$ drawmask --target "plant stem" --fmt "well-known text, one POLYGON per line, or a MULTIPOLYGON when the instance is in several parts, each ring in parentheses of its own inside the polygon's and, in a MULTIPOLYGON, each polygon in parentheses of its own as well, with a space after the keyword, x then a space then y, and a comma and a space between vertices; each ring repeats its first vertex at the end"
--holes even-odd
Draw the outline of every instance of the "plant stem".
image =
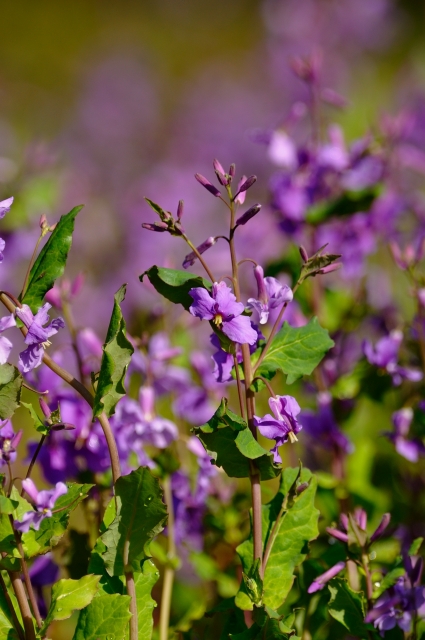
POLYGON ((11 599, 6 585, 0 570, 0 586, 4 594, 5 599, 7 603, 11 617, 12 618, 14 627, 20 639, 21 640, 25 640, 24 632, 16 614, 13 604, 11 599))
POLYGON ((281 509, 280 510, 275 521, 271 532, 266 545, 263 558, 263 565, 262 567, 264 575, 269 557, 274 543, 278 532, 280 523, 283 516, 287 509, 287 495, 282 503, 281 509))
POLYGON ((79 349, 77 340, 78 336, 78 332, 75 326, 71 310, 70 303, 63 296, 62 301, 62 312, 71 337, 72 347, 76 358, 78 369, 79 374, 81 382, 84 382, 85 376, 83 370, 83 363, 79 349))
POLYGON ((366 580, 366 592, 369 611, 373 606, 373 586, 370 572, 368 562, 368 557, 366 553, 363 553, 361 557, 362 565, 365 574, 366 580))
MULTIPOLYGON (((253 561, 260 559, 260 573, 262 576, 262 558, 263 554, 262 531, 261 485, 260 474, 258 469, 252 460, 250 463, 250 475, 252 507, 253 555, 253 561)), ((246 408, 246 413, 248 421, 248 426, 255 439, 257 439, 257 430, 254 423, 255 405, 255 395, 251 388, 253 378, 253 374, 251 364, 251 358, 248 344, 241 344, 245 384, 246 408)), ((235 217, 235 205, 232 199, 229 187, 229 197, 231 202, 230 211, 230 226, 229 243, 232 267, 232 274, 234 285, 234 291, 237 301, 241 301, 241 296, 238 275, 238 265, 234 243, 235 217)))
POLYGON ((36 640, 36 636, 31 612, 20 575, 18 572, 8 572, 17 601, 21 612, 25 633, 25 640, 36 640))
POLYGON ((243 392, 239 369, 239 364, 235 355, 233 357, 236 376, 238 395, 240 407, 241 414, 244 420, 245 418, 246 420, 245 408, 243 400, 243 392))
POLYGON ((21 568, 24 578, 24 580, 28 595, 31 605, 34 617, 35 617, 38 628, 41 628, 42 624, 42 621, 38 607, 37 601, 33 590, 29 574, 24 552, 19 534, 16 530, 14 526, 13 516, 11 514, 9 517, 10 522, 14 535, 17 546, 20 556, 21 568))
POLYGON ((212 283, 216 282, 216 281, 206 262, 204 260, 199 252, 195 246, 183 232, 182 236, 183 238, 195 254, 204 268, 210 279, 212 283))
POLYGON ((159 627, 159 640, 167 640, 168 634, 170 614, 172 594, 175 570, 173 563, 175 559, 176 552, 174 530, 174 516, 172 494, 170 480, 171 478, 167 477, 163 480, 164 500, 168 510, 168 520, 167 524, 168 538, 168 552, 167 554, 169 562, 165 567, 163 581, 159 627))
MULTIPOLYGON (((37 458, 43 444, 47 436, 43 434, 33 455, 26 474, 25 479, 27 479, 30 477, 32 470, 37 458)), ((24 488, 23 487, 20 496, 23 497, 26 493, 24 488)))

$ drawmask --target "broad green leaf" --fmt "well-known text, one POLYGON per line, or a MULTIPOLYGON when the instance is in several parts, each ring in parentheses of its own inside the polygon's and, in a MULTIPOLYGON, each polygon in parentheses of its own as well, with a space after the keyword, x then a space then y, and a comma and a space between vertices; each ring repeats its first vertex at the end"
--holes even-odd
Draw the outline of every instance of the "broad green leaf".
MULTIPOLYGON (((25 553, 27 557, 43 554, 52 549, 60 540, 65 533, 67 528, 70 514, 77 506, 79 503, 87 497, 89 490, 95 485, 89 484, 84 484, 70 483, 68 486, 68 493, 60 496, 55 505, 55 509, 64 509, 58 513, 55 513, 49 518, 44 519, 41 523, 38 531, 31 529, 26 533, 22 535, 22 541, 25 553)), ((13 492, 11 497, 15 498, 13 492)), ((32 509, 31 507, 25 511, 32 509)))
POLYGON ((55 280, 63 274, 68 255, 72 242, 72 236, 76 216, 83 207, 78 205, 67 214, 61 217, 50 237, 40 252, 30 272, 27 289, 23 296, 20 297, 21 302, 28 305, 34 313, 43 305, 43 300, 46 293, 53 287, 55 280))
POLYGON ((44 435, 48 435, 49 429, 43 422, 39 417, 34 408, 32 404, 21 401, 21 406, 25 407, 29 412, 34 423, 35 430, 44 435))
POLYGON ((3 495, 0 495, 0 514, 5 514, 7 515, 12 514, 17 507, 19 503, 15 500, 12 500, 3 495))
MULTIPOLYGON (((9 555, 19 558, 20 555, 16 547, 16 542, 8 513, 0 513, 0 551, 5 552, 9 555)), ((32 506, 25 498, 21 497, 18 490, 13 486, 10 497, 10 501, 16 504, 16 505, 11 514, 14 520, 21 520, 22 516, 26 513, 34 510, 32 506)))
POLYGON ((110 595, 105 595, 94 598, 90 605, 80 613, 73 640, 115 640, 124 640, 127 628, 131 615, 129 610, 130 600, 129 596, 116 594, 110 595))
MULTIPOLYGON (((309 375, 321 361, 327 351, 334 346, 334 342, 329 338, 328 332, 319 325, 317 318, 313 318, 307 325, 295 328, 285 322, 283 326, 273 339, 270 347, 256 374, 266 377, 271 373, 280 370, 287 375, 287 384, 291 384, 304 375, 309 375)), ((252 361, 255 366, 262 352, 262 347, 252 355, 252 361)))
POLYGON ((17 368, 10 364, 7 363, 0 366, 0 419, 3 420, 11 418, 19 405, 20 401, 23 379, 17 368))
POLYGON ((80 610, 89 605, 93 598, 98 588, 99 576, 93 575, 87 575, 78 580, 63 579, 54 584, 52 588, 52 594, 50 606, 46 617, 43 626, 40 631, 41 635, 45 634, 50 624, 55 620, 64 620, 70 617, 75 610, 80 610))
POLYGON ((0 640, 19 640, 19 636, 17 632, 14 627, 8 604, 3 593, 2 589, 0 589, 0 640))
POLYGON ((141 561, 147 557, 147 544, 163 529, 167 516, 167 511, 162 499, 162 491, 158 481, 145 466, 127 475, 120 477, 115 486, 115 492, 117 507, 117 512, 113 521, 101 538, 107 549, 102 556, 109 575, 124 575, 127 566, 131 566, 134 571, 139 570, 141 561))
MULTIPOLYGON (((276 609, 282 605, 292 586, 294 579, 294 569, 303 562, 308 551, 308 542, 315 539, 318 535, 317 523, 319 512, 314 506, 316 487, 316 480, 309 470, 305 469, 287 468, 282 473, 279 491, 269 503, 262 506, 262 522, 263 548, 265 548, 280 511, 282 515, 277 526, 275 540, 270 553, 263 580, 263 603, 269 607, 276 609), (298 477, 301 483, 309 482, 308 488, 298 495, 294 491, 298 477)), ((238 553, 241 559, 244 573, 248 573, 253 562, 253 541, 251 532, 250 537, 237 548, 238 553)), ((243 609, 253 609, 253 604, 243 584, 236 598, 236 605, 243 609)))
POLYGON ((333 618, 339 622, 353 635, 359 638, 368 638, 368 630, 373 630, 373 626, 364 624, 365 610, 363 592, 356 592, 350 589, 347 582, 343 579, 335 578, 329 582, 328 589, 331 595, 329 603, 329 613, 333 618))
POLYGON ((282 467, 273 463, 273 455, 261 446, 254 438, 245 421, 227 408, 227 401, 224 397, 219 407, 208 423, 200 427, 195 428, 194 431, 204 446, 215 465, 223 468, 229 477, 250 477, 250 461, 254 459, 263 481, 279 476, 282 467))
POLYGON ((141 282, 146 274, 151 284, 153 285, 157 292, 170 301, 176 304, 182 304, 187 311, 194 301, 188 292, 191 288, 202 287, 211 290, 212 284, 203 278, 194 274, 183 271, 153 266, 139 277, 141 282))
POLYGON ((411 556, 417 555, 422 544, 424 539, 423 537, 417 537, 412 543, 409 549, 408 554, 411 556))
MULTIPOLYGON (((159 572, 151 560, 147 559, 142 564, 142 572, 134 573, 138 619, 138 640, 151 640, 153 627, 153 610, 156 606, 156 602, 152 599, 151 594, 152 589, 159 578, 159 572)), ((127 632, 126 639, 129 637, 127 632)))
POLYGON ((134 349, 126 336, 126 325, 122 313, 120 305, 124 299, 127 285, 123 285, 114 296, 114 306, 105 342, 103 346, 103 353, 94 401, 93 416, 97 416, 104 411, 108 417, 114 413, 117 402, 125 395, 124 378, 134 349))
POLYGON ((387 573, 382 580, 379 585, 373 593, 373 598, 376 599, 380 597, 387 589, 396 584, 397 580, 406 573, 404 567, 396 567, 387 573))

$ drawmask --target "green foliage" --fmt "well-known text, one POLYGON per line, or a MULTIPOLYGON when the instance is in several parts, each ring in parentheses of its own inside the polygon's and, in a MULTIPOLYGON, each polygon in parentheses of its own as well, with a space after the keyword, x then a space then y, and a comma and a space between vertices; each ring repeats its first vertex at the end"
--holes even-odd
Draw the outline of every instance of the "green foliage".
POLYGON ((75 610, 80 610, 89 605, 93 598, 98 588, 99 576, 93 575, 87 575, 78 580, 66 579, 60 580, 53 585, 51 601, 47 615, 40 633, 43 636, 51 623, 55 620, 64 620, 70 617, 75 610))
POLYGON ((262 480, 270 479, 279 476, 282 467, 273 463, 273 456, 256 441, 244 420, 232 412, 227 407, 227 400, 223 398, 219 407, 207 424, 193 429, 216 465, 223 468, 229 477, 250 477, 250 461, 255 460, 255 464, 259 471, 262 480))
POLYGON ((0 640, 19 640, 19 636, 15 629, 13 624, 12 619, 6 599, 2 589, 0 589, 0 640))
POLYGON ((135 573, 134 577, 135 581, 136 596, 138 620, 138 640, 150 640, 152 636, 153 624, 153 610, 156 606, 156 602, 152 599, 151 594, 152 589, 159 578, 159 572, 151 560, 148 559, 142 562, 141 572, 135 573))
POLYGON ((147 544, 163 529, 167 516, 166 508, 162 500, 162 492, 157 479, 153 477, 148 468, 142 467, 126 475, 120 477, 115 486, 115 493, 117 508, 115 517, 105 533, 100 537, 107 549, 102 556, 107 571, 110 576, 121 576, 130 568, 136 572, 140 567, 140 561, 147 557, 147 544))
POLYGON ((4 514, 6 515, 13 514, 14 511, 17 507, 19 503, 15 500, 12 500, 3 495, 0 495, 0 514, 4 514))
POLYGON ((43 435, 48 435, 49 429, 39 417, 31 403, 21 402, 21 406, 25 407, 29 412, 33 421, 36 430, 43 435))
POLYGON ((327 585, 331 596, 329 603, 329 612, 332 617, 340 623, 353 635, 359 638, 368 638, 368 631, 373 630, 373 626, 364 623, 365 611, 365 606, 363 592, 356 592, 351 589, 346 581, 339 578, 335 578, 327 585))
MULTIPOLYGON (((292 327, 286 322, 274 338, 264 359, 256 373, 266 377, 279 370, 287 375, 287 384, 291 384, 302 376, 311 374, 329 349, 334 346, 334 342, 329 338, 328 332, 319 325, 317 318, 313 318, 307 325, 300 327, 292 327)), ((257 362, 264 347, 260 347, 252 356, 253 366, 257 362)))
POLYGON ((417 537, 412 543, 409 549, 408 554, 411 556, 417 555, 422 544, 424 539, 423 537, 417 537))
POLYGON ((134 349, 126 336, 126 326, 121 309, 120 304, 124 299, 127 285, 123 285, 114 296, 114 306, 105 342, 103 346, 103 353, 94 401, 93 416, 97 416, 104 411, 108 417, 114 413, 117 402, 125 395, 124 378, 134 349))
POLYGON ((61 217, 50 237, 40 252, 30 272, 27 289, 20 297, 21 302, 28 305, 34 313, 42 306, 45 294, 53 287, 55 280, 63 274, 68 255, 72 242, 72 236, 76 216, 83 207, 78 205, 67 214, 61 217))
POLYGON ((110 595, 105 594, 94 598, 90 605, 82 611, 79 617, 73 640, 112 640, 124 640, 129 619, 132 617, 129 611, 130 596, 116 594, 110 595))
POLYGON ((348 216, 360 211, 363 212, 368 211, 379 194, 380 188, 376 187, 358 191, 347 191, 339 198, 330 202, 322 203, 310 209, 307 213, 307 221, 313 224, 319 224, 332 217, 348 216))
POLYGON ((399 577, 405 575, 405 571, 404 567, 396 567, 390 571, 385 575, 380 583, 380 586, 374 591, 373 595, 374 599, 379 598, 387 589, 396 584, 399 577))
POLYGON ((295 617, 293 614, 286 616, 280 614, 268 607, 254 607, 254 612, 253 616, 254 624, 249 628, 240 633, 233 634, 229 635, 232 640, 283 640, 289 638, 293 640, 300 640, 295 634, 295 629, 292 628, 295 617))
MULTIPOLYGON (((263 580, 264 589, 263 594, 263 604, 276 609, 282 605, 292 586, 294 579, 294 569, 302 563, 308 551, 308 542, 316 538, 318 534, 317 524, 319 513, 314 506, 316 487, 316 480, 309 470, 305 469, 287 468, 282 473, 279 491, 269 503, 262 506, 262 523, 263 543, 264 549, 271 535, 274 537, 263 580), (308 488, 298 495, 295 490, 298 481, 302 483, 309 482, 308 488)), ((253 551, 252 531, 250 537, 237 548, 238 553, 241 559, 244 573, 248 573, 252 565, 253 551)), ((253 609, 253 603, 243 583, 236 599, 236 605, 243 609, 253 609)))
POLYGON ((176 304, 182 304, 187 311, 193 302, 192 298, 188 293, 191 288, 202 287, 211 290, 211 284, 203 278, 194 274, 184 271, 153 266, 139 277, 141 282, 146 274, 151 284, 153 285, 157 292, 170 301, 176 304))
POLYGON ((10 364, 7 363, 0 366, 0 419, 3 420, 11 418, 19 405, 20 401, 23 379, 17 368, 10 364))

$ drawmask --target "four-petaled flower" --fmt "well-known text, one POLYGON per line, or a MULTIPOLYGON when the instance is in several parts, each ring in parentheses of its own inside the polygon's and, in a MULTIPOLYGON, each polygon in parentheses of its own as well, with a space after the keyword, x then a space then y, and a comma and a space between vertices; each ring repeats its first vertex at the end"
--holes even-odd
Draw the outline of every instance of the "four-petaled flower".
POLYGON ((57 483, 55 489, 38 491, 33 481, 29 478, 22 481, 22 487, 34 503, 35 511, 31 511, 24 514, 20 521, 14 521, 15 528, 22 533, 27 533, 31 525, 35 530, 39 530, 40 524, 46 518, 52 516, 52 510, 57 499, 62 495, 66 494, 68 490, 65 484, 61 482, 57 483))
POLYGON ((41 364, 45 347, 50 345, 49 338, 53 335, 57 333, 59 329, 64 327, 65 324, 62 318, 55 318, 48 326, 42 326, 49 322, 48 310, 52 307, 48 302, 40 308, 35 316, 33 314, 29 306, 25 304, 20 308, 16 308, 16 314, 29 330, 25 338, 25 343, 29 346, 24 351, 20 353, 19 364, 22 371, 26 373, 37 367, 41 364))
POLYGON ((264 324, 268 321, 270 309, 274 309, 279 307, 288 302, 292 301, 293 297, 293 293, 291 289, 288 285, 282 285, 275 277, 268 277, 264 278, 264 272, 261 266, 257 265, 254 269, 254 274, 257 282, 258 292, 258 298, 248 298, 248 307, 253 309, 259 313, 259 323, 264 324))
POLYGON ((190 307, 189 310, 192 315, 199 318, 211 321, 231 340, 236 343, 243 344, 254 344, 257 340, 258 336, 256 331, 252 327, 249 317, 240 315, 244 312, 244 304, 236 301, 236 298, 229 287, 223 282, 215 282, 212 287, 211 296, 206 289, 201 287, 193 288, 189 291, 189 295, 193 298, 194 302, 190 307))
POLYGON ((296 417, 301 410, 296 400, 291 396, 278 396, 269 398, 269 405, 275 417, 267 413, 262 419, 254 415, 254 422, 261 434, 267 438, 275 440, 275 446, 270 450, 273 454, 275 463, 281 463, 282 461, 277 448, 289 440, 293 443, 297 441, 296 434, 302 429, 302 425, 297 421, 296 417))

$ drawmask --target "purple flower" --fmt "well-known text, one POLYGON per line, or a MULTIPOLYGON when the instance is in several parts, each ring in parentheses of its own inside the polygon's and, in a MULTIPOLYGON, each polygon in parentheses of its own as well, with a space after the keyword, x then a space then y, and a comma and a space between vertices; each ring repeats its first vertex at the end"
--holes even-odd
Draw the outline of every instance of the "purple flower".
POLYGON ((43 617, 47 617, 47 609, 42 587, 51 585, 57 581, 59 574, 59 566, 52 561, 52 555, 50 552, 36 558, 29 571, 31 582, 37 596, 37 603, 40 609, 40 613, 43 617))
POLYGON ((252 298, 248 298, 248 307, 257 311, 260 317, 259 324, 265 324, 268 320, 270 309, 274 309, 279 307, 285 303, 292 301, 293 297, 292 291, 288 285, 282 285, 275 277, 268 277, 264 278, 264 272, 262 267, 258 265, 254 269, 254 275, 256 279, 258 288, 258 299, 252 298))
POLYGON ((417 462, 420 455, 425 455, 425 447, 422 441, 418 438, 410 439, 408 437, 410 426, 413 419, 413 410, 409 407, 405 407, 393 413, 392 418, 394 428, 394 432, 385 432, 385 435, 393 442, 398 453, 411 462, 417 462))
POLYGON ((306 430, 312 437, 312 441, 328 449, 341 453, 347 454, 353 451, 353 446, 347 437, 341 431, 335 420, 332 408, 332 396, 327 392, 322 392, 317 395, 318 409, 316 413, 307 410, 302 412, 301 418, 303 425, 306 430))
POLYGON ((14 521, 15 528, 23 533, 27 533, 31 525, 35 530, 39 530, 40 524, 46 518, 52 516, 52 510, 57 499, 62 495, 66 494, 68 490, 65 484, 61 482, 57 483, 55 489, 38 491, 33 481, 29 478, 22 481, 22 487, 34 503, 35 511, 31 511, 24 514, 20 521, 14 521))
POLYGON ((254 416, 254 423, 258 428, 261 434, 267 438, 276 440, 276 445, 270 450, 273 454, 275 463, 281 463, 282 461, 278 451, 278 447, 286 443, 288 439, 293 443, 297 441, 296 434, 302 429, 302 425, 297 421, 296 417, 301 410, 296 400, 291 396, 277 396, 269 399, 269 405, 275 416, 268 414, 261 418, 254 416))
MULTIPOLYGON (((12 197, 11 197, 5 200, 1 201, 0 202, 0 219, 4 217, 6 213, 8 213, 13 203, 14 198, 12 197)), ((2 262, 4 257, 3 253, 5 246, 5 242, 1 237, 0 239, 0 263, 2 262)))
POLYGON ((41 364, 45 347, 51 344, 48 339, 53 335, 57 333, 59 329, 64 327, 65 324, 62 318, 56 318, 51 323, 44 327, 49 320, 48 311, 51 307, 48 302, 40 308, 35 316, 33 314, 29 306, 25 304, 20 308, 16 308, 16 314, 29 330, 25 338, 25 343, 29 345, 27 349, 20 353, 19 364, 22 371, 26 373, 37 367, 41 364))
POLYGON ((242 316, 244 309, 243 303, 236 301, 236 298, 229 287, 223 282, 213 283, 211 295, 203 287, 192 288, 189 292, 194 301, 189 310, 192 315, 201 319, 212 321, 228 338, 234 342, 241 344, 254 344, 257 340, 257 332, 252 328, 250 320, 247 316, 242 316))
POLYGON ((389 335, 382 338, 373 346, 371 342, 367 340, 364 341, 363 346, 364 353, 368 361, 374 365, 385 369, 392 377, 394 385, 400 385, 403 379, 406 379, 415 382, 420 381, 423 377, 421 371, 414 369, 400 366, 397 361, 400 347, 402 342, 403 336, 402 332, 398 330, 394 330, 389 335))
POLYGON ((316 577, 308 589, 308 593, 311 594, 323 589, 326 583, 333 578, 345 568, 346 563, 341 561, 336 564, 324 573, 316 577))
MULTIPOLYGON (((11 350, 13 345, 7 337, 0 336, 0 364, 5 364, 7 361, 11 350)), ((6 316, 0 319, 0 334, 7 329, 16 326, 16 322, 14 316, 12 315, 10 316, 6 316)))
POLYGON ((0 467, 9 462, 13 463, 16 459, 16 449, 22 437, 22 431, 18 431, 15 435, 11 422, 7 420, 0 424, 0 467))

